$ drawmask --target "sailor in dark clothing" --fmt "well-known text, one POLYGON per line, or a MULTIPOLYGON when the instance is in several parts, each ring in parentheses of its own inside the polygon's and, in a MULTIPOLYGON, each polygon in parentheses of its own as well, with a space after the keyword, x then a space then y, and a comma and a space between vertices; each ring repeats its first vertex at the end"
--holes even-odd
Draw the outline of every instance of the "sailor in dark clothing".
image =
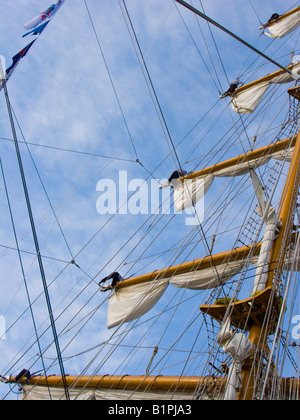
POLYGON ((280 16, 278 13, 274 13, 274 15, 273 13, 271 17, 268 21, 267 24, 273 21, 273 20, 277 21, 280 16))
POLYGON ((186 171, 182 169, 177 169, 179 170, 174 171, 168 180, 169 184, 173 179, 177 179, 186 175, 187 173, 186 171))
POLYGON ((181 178, 182 177, 186 175, 187 175, 187 171, 186 171, 182 169, 179 169, 173 172, 168 180, 165 184, 159 186, 159 188, 169 187, 172 180, 181 178))
POLYGON ((263 29, 267 28, 270 24, 274 23, 273 21, 277 22, 279 18, 281 15, 277 14, 279 13, 274 13, 267 22, 267 23, 259 27, 261 28, 258 29, 263 29))
POLYGON ((105 291, 115 287, 119 282, 124 280, 122 276, 117 272, 113 272, 113 273, 103 279, 99 282, 99 286, 109 280, 112 279, 112 281, 111 286, 103 287, 102 286, 101 291, 105 291))
POLYGON ((238 87, 238 86, 243 84, 242 83, 237 77, 229 86, 229 89, 220 96, 220 99, 228 96, 232 96, 235 91, 238 87))

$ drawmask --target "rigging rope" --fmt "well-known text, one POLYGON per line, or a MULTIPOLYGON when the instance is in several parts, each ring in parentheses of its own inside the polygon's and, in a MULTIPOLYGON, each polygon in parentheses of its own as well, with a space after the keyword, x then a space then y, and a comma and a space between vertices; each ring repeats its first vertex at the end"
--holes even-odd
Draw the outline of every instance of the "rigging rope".
POLYGON ((251 45, 224 27, 209 17, 195 8, 189 4, 182 0, 174 0, 206 20, 212 24, 228 34, 255 52, 282 69, 292 75, 291 71, 263 53, 255 48, 255 47, 251 45))
POLYGON ((42 281, 49 315, 52 330, 59 363, 65 391, 66 399, 68 400, 70 399, 67 385, 65 375, 64 367, 61 355, 59 343, 56 329, 54 320, 48 288, 45 274, 42 260, 40 252, 39 243, 35 226, 29 195, 20 151, 19 147, 13 118, 12 109, 9 98, 5 78, 2 81, 11 126, 18 162, 26 203, 36 251, 42 281))
MULTIPOLYGON (((14 235, 15 240, 18 254, 21 270, 25 287, 27 297, 31 315, 32 320, 35 334, 38 347, 40 354, 41 352, 41 348, 40 341, 38 336, 36 324, 29 292, 28 286, 22 259, 15 225, 9 196, 3 166, 1 157, 0 160, 0 166, 4 184, 5 192, 9 209, 10 216, 14 235)), ((41 354, 41 361, 44 373, 46 376, 46 370, 43 357, 41 354)), ((51 399, 51 395, 49 393, 50 397, 51 399)))
MULTIPOLYGON (((182 169, 181 163, 180 163, 178 155, 172 138, 161 106, 151 77, 149 72, 148 67, 139 42, 131 19, 126 5, 125 0, 122 0, 126 13, 127 18, 129 22, 137 47, 141 58, 142 67, 145 69, 150 85, 152 91, 156 102, 158 107, 159 113, 162 119, 163 124, 165 128, 167 135, 172 147, 175 156, 180 169, 182 169)), ((120 0, 119 0, 120 8, 121 8, 120 0)))
POLYGON ((101 46, 100 40, 97 32, 86 0, 84 0, 84 1, 90 21, 94 32, 99 49, 106 68, 112 87, 122 116, 128 134, 137 159, 138 161, 138 156, 136 148, 134 144, 133 139, 128 126, 124 113, 122 108, 121 103, 116 90, 107 62, 105 58, 103 50, 101 46))

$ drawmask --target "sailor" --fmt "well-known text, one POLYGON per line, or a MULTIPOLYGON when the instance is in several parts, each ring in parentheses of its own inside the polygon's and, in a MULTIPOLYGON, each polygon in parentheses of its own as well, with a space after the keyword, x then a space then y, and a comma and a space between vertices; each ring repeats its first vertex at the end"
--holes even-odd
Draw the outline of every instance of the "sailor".
POLYGON ((114 272, 108 276, 104 278, 99 282, 99 286, 109 280, 112 279, 112 281, 111 286, 101 287, 101 291, 106 291, 112 289, 110 288, 115 288, 116 285, 120 282, 124 280, 124 279, 118 272, 114 272))
POLYGON ((186 175, 187 175, 187 171, 184 170, 180 168, 180 169, 177 170, 173 172, 168 180, 165 184, 159 186, 159 188, 163 188, 169 186, 170 186, 171 181, 175 179, 178 179, 186 175))
POLYGON ((274 13, 274 15, 273 13, 271 17, 268 21, 267 24, 271 23, 274 19, 277 23, 277 21, 280 16, 278 13, 274 13))
POLYGON ((259 29, 264 29, 268 27, 269 25, 273 23, 273 21, 277 22, 279 17, 281 16, 277 13, 273 13, 269 20, 268 19, 267 23, 259 27, 259 29))
POLYGON ((235 91, 239 85, 240 85, 244 84, 237 78, 229 85, 229 89, 221 95, 220 94, 220 99, 228 96, 232 96, 235 91))

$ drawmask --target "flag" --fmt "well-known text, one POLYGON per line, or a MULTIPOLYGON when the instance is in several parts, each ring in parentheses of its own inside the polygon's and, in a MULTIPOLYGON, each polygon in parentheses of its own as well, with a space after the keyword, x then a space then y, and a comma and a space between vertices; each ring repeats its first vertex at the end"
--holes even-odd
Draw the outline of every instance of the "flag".
POLYGON ((14 70, 18 64, 21 59, 25 56, 33 44, 36 40, 36 39, 34 40, 19 52, 12 58, 13 62, 11 66, 7 69, 6 70, 7 78, 9 78, 11 74, 14 70))
POLYGON ((64 2, 66 0, 59 0, 56 4, 52 4, 50 7, 28 22, 24 25, 25 29, 28 31, 35 28, 40 24, 44 22, 47 19, 51 19, 61 6, 64 2))
POLYGON ((35 28, 28 32, 22 36, 23 38, 30 34, 35 35, 40 35, 45 28, 48 24, 51 21, 49 20, 47 21, 46 22, 41 24, 35 28))

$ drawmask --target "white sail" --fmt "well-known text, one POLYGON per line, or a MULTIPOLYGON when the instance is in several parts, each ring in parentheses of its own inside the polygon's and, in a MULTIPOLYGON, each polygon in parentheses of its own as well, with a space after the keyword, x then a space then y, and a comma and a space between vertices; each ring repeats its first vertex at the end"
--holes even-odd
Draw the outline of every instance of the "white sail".
POLYGON ((234 261, 215 266, 217 267, 212 266, 205 269, 193 271, 189 273, 182 274, 173 276, 170 280, 170 283, 174 286, 180 288, 184 288, 196 290, 201 290, 210 289, 218 286, 225 283, 229 280, 236 274, 241 271, 244 265, 244 261, 234 261))
POLYGON ((300 63, 296 64, 296 65, 288 67, 292 72, 292 75, 287 72, 283 71, 279 71, 267 76, 255 82, 245 85, 235 91, 231 101, 232 107, 235 112, 243 114, 250 113, 254 112, 255 110, 261 102, 266 92, 272 84, 284 84, 292 82, 300 77, 299 70, 300 72, 300 63))
POLYGON ((252 345, 249 339, 242 333, 234 333, 230 328, 230 319, 228 318, 220 330, 217 337, 217 341, 219 345, 223 347, 223 351, 231 356, 233 360, 231 365, 229 369, 225 391, 224 400, 233 400, 236 398, 236 394, 237 390, 241 387, 242 381, 242 362, 246 359, 251 356, 252 352, 252 345))
POLYGON ((279 218, 271 204, 265 200, 264 191, 262 186, 257 176, 254 171, 251 171, 251 177, 256 195, 258 200, 259 207, 259 211, 261 215, 265 221, 266 225, 263 239, 257 264, 256 275, 255 273, 253 293, 254 294, 265 289, 268 277, 269 269, 269 263, 270 255, 274 241, 277 237, 279 233, 279 229, 281 225, 279 218))
POLYGON ((241 388, 242 382, 242 362, 252 355, 252 345, 249 339, 242 333, 233 334, 232 338, 227 341, 223 348, 224 353, 229 353, 233 360, 231 365, 229 369, 227 382, 224 400, 235 400, 237 390, 241 388))
MULTIPOLYGON (((77 387, 69 390, 70 400, 85 401, 89 400, 104 401, 135 400, 165 400, 172 399, 181 400, 192 399, 194 392, 192 391, 184 393, 180 390, 174 394, 174 391, 170 392, 169 398, 167 392, 143 391, 136 391, 123 389, 91 389, 83 387, 77 387)), ((22 385, 22 394, 21 399, 27 401, 46 401, 51 399, 54 400, 66 400, 64 387, 51 387, 35 385, 22 385)))
POLYGON ((140 283, 125 287, 120 288, 116 290, 110 299, 109 303, 107 319, 107 327, 111 328, 121 324, 124 322, 128 322, 138 318, 148 312, 158 301, 164 293, 169 283, 168 279, 159 279, 149 283, 140 283))
POLYGON ((185 179, 184 181, 178 180, 173 180, 174 192, 174 203, 177 213, 187 208, 191 207, 200 200, 202 199, 210 187, 214 179, 214 175, 208 175, 208 176, 197 178, 199 179, 185 179))
POLYGON ((289 34, 297 29, 300 24, 300 6, 292 11, 285 14, 281 16, 276 20, 271 21, 270 23, 260 28, 265 29, 267 26, 267 31, 263 31, 264 35, 265 35, 271 38, 281 38, 289 34))

